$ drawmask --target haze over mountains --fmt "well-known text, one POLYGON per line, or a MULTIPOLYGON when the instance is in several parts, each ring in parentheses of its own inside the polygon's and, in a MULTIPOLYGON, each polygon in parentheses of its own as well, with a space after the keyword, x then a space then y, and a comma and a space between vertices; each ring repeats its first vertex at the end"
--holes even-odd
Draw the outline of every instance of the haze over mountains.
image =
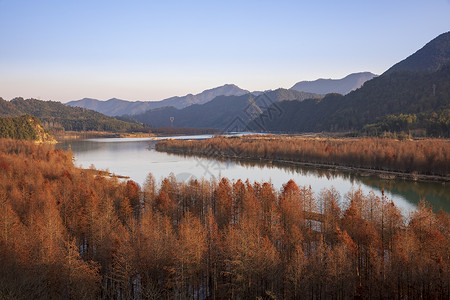
MULTIPOLYGON (((67 105, 91 109, 109 116, 117 116, 141 114, 148 110, 171 106, 177 109, 182 109, 194 104, 203 104, 208 102, 219 96, 240 96, 250 93, 248 90, 242 89, 233 84, 227 84, 222 86, 206 90, 201 93, 195 95, 189 94, 182 97, 173 97, 159 101, 128 101, 114 98, 104 101, 89 98, 68 102, 67 105)), ((297 83, 291 90, 309 93, 311 98, 317 98, 328 93, 338 93, 345 94, 352 90, 359 88, 364 82, 370 79, 377 75, 368 72, 351 74, 342 79, 320 79, 309 82, 305 81, 297 83)), ((264 92, 259 91, 251 92, 254 96, 258 96, 266 92, 271 92, 271 89, 264 92)), ((289 99, 282 100, 294 100, 291 96, 289 99)))
POLYGON ((130 116, 136 120, 154 127, 160 127, 171 126, 170 117, 174 117, 173 125, 177 127, 216 128, 228 131, 234 131, 243 130, 248 122, 259 115, 273 104, 281 101, 292 100, 300 101, 313 98, 317 99, 321 97, 320 95, 311 93, 299 92, 294 90, 280 89, 272 91, 268 91, 257 96, 249 93, 239 96, 219 96, 204 104, 198 104, 192 105, 180 110, 173 107, 167 107, 150 110, 141 114, 130 116))
POLYGON ((315 93, 324 95, 330 93, 337 93, 345 95, 346 94, 361 87, 365 82, 377 76, 375 74, 368 72, 362 72, 360 73, 354 73, 347 76, 341 79, 318 79, 314 81, 302 81, 295 84, 291 89, 299 91, 315 93))
POLYGON ((196 95, 189 94, 185 96, 179 97, 176 96, 159 101, 129 101, 113 98, 107 101, 103 101, 87 98, 80 100, 68 102, 66 105, 71 106, 81 107, 99 112, 109 116, 113 116, 130 115, 142 113, 148 110, 163 107, 172 106, 179 109, 195 104, 202 104, 212 100, 213 99, 218 96, 230 96, 228 95, 239 96, 250 92, 240 88, 233 84, 225 84, 225 85, 211 89, 206 90, 196 95))

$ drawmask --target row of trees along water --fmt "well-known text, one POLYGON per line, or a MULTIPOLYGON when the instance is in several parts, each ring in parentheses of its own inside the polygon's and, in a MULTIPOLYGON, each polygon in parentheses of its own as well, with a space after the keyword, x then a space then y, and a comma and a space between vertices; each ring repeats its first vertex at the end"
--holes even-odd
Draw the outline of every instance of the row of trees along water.
POLYGON ((217 157, 230 157, 300 162, 304 162, 333 165, 341 165, 351 167, 410 173, 415 172, 421 174, 448 176, 450 168, 450 141, 438 139, 414 140, 397 140, 385 138, 362 138, 358 139, 350 138, 343 139, 325 138, 310 138, 264 135, 258 136, 235 136, 231 137, 221 136, 203 140, 166 140, 156 143, 156 149, 160 151, 177 152, 194 155, 203 155, 217 157))
POLYGON ((70 153, 24 141, 0 140, 0 298, 29 299, 84 299, 95 298, 118 299, 218 298, 340 299, 353 297, 405 299, 448 299, 450 295, 449 244, 450 216, 444 212, 435 213, 423 202, 410 216, 404 216, 389 199, 354 190, 342 197, 331 187, 318 192, 289 180, 279 192, 269 182, 255 183, 229 180, 177 182, 173 176, 157 182, 150 174, 142 188, 137 183, 97 175, 94 171, 74 168, 70 153))

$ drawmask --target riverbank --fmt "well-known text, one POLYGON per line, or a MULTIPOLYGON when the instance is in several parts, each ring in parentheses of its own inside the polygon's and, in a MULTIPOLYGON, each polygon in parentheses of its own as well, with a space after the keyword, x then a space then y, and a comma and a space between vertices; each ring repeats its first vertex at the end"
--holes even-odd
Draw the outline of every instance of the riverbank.
POLYGON ((156 150, 165 152, 206 157, 212 157, 218 159, 232 159, 242 161, 257 161, 265 163, 279 164, 295 166, 308 166, 317 168, 356 172, 362 176, 374 175, 387 180, 399 178, 410 180, 449 182, 449 162, 447 158, 450 154, 450 143, 445 140, 396 141, 396 140, 375 138, 351 139, 314 138, 269 136, 247 136, 235 138, 217 137, 200 141, 161 141, 156 144, 156 150))

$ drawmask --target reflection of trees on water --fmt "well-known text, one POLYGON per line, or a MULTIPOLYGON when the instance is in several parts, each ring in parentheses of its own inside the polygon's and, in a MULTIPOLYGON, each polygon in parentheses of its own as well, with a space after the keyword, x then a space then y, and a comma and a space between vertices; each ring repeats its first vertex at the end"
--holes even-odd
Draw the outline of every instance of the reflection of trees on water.
MULTIPOLYGON (((281 169, 291 174, 299 174, 305 176, 314 176, 320 178, 327 178, 328 180, 338 178, 350 181, 354 185, 364 184, 380 192, 383 190, 390 192, 393 196, 400 196, 412 204, 417 205, 421 199, 425 200, 432 205, 433 209, 437 212, 441 207, 445 212, 450 212, 450 187, 444 183, 436 182, 419 182, 402 179, 388 180, 381 179, 377 176, 372 175, 368 176, 362 176, 352 171, 339 170, 322 168, 318 167, 293 165, 288 163, 268 163, 263 161, 249 160, 238 160, 226 158, 214 158, 206 157, 208 159, 214 159, 224 163, 228 162, 232 162, 245 167, 260 167, 281 169)), ((180 156, 186 158, 199 157, 206 158, 203 156, 169 153, 169 155, 180 156)))
POLYGON ((94 143, 89 141, 77 140, 73 140, 71 141, 66 141, 56 144, 56 148, 65 150, 72 149, 73 152, 82 153, 99 150, 100 149, 104 147, 103 143, 94 143))
POLYGON ((248 167, 255 167, 275 169, 281 169, 291 174, 298 174, 307 176, 312 175, 320 178, 325 177, 328 179, 338 178, 342 178, 348 180, 352 182, 358 181, 354 176, 354 175, 349 172, 338 171, 333 169, 319 168, 318 167, 306 166, 293 165, 289 163, 283 163, 279 162, 273 163, 269 163, 265 161, 249 160, 241 160, 226 158, 211 157, 196 155, 189 155, 178 153, 168 152, 164 152, 170 155, 186 158, 190 158, 194 157, 207 159, 212 160, 216 160, 222 163, 234 163, 241 166, 248 167))
POLYGON ((432 182, 417 182, 399 179, 397 180, 381 180, 373 176, 368 177, 360 177, 361 182, 375 189, 381 190, 382 189, 389 191, 394 195, 399 195, 403 197, 408 201, 416 205, 418 204, 420 200, 425 200, 433 206, 434 211, 438 211, 441 207, 445 211, 450 211, 450 188, 446 183, 432 182))
POLYGON ((112 143, 104 142, 98 142, 87 140, 73 140, 71 141, 65 141, 56 145, 57 148, 65 150, 72 149, 73 152, 82 153, 101 150, 102 149, 106 149, 109 151, 117 151, 117 152, 125 150, 144 149, 149 146, 147 141, 131 142, 110 142, 112 143))

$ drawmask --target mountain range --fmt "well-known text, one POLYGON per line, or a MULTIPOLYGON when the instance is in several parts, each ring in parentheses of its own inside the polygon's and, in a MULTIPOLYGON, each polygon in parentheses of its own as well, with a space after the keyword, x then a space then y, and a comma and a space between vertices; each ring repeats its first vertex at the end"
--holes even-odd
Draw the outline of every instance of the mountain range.
POLYGON ((124 119, 147 124, 154 127, 168 126, 202 128, 218 128, 229 131, 248 130, 276 132, 361 131, 374 131, 422 129, 433 136, 450 136, 450 31, 438 36, 416 52, 393 66, 379 76, 367 72, 353 74, 338 80, 321 79, 311 82, 299 82, 290 89, 280 89, 253 93, 230 84, 208 90, 196 95, 169 98, 161 101, 151 102, 138 101, 134 102, 116 99, 105 101, 86 99, 71 102, 66 105, 56 102, 17 98, 7 102, 0 98, 0 117, 11 117, 29 114, 36 116, 46 125, 72 130, 143 130, 143 124, 124 122, 91 110, 94 110, 110 115, 122 115, 124 119), (300 91, 295 89, 315 91, 318 93, 300 91))
MULTIPOLYGON (((219 96, 240 96, 251 93, 256 96, 272 91, 271 90, 250 92, 233 84, 227 84, 222 86, 206 90, 196 95, 189 94, 181 97, 173 97, 158 101, 130 101, 113 98, 106 101, 101 101, 96 99, 86 98, 79 100, 68 102, 67 106, 81 107, 99 112, 109 116, 139 115, 149 110, 172 106, 177 109, 182 109, 194 104, 203 104, 208 102, 219 96)), ((319 79, 315 81, 307 81, 299 82, 290 89, 296 91, 310 93, 316 95, 311 95, 312 98, 316 98, 320 95, 324 95, 328 93, 338 93, 345 94, 360 87, 366 81, 377 75, 367 72, 351 74, 342 79, 319 79)))
POLYGON ((294 90, 278 89, 277 90, 264 92, 256 96, 252 93, 248 93, 240 96, 219 96, 204 104, 195 104, 182 109, 177 109, 173 107, 167 107, 150 110, 142 114, 130 116, 136 120, 154 127, 163 127, 167 126, 205 128, 217 128, 228 131, 236 131, 243 130, 248 122, 260 115, 261 113, 275 103, 282 101, 292 100, 301 101, 312 98, 319 99, 321 95, 311 93, 299 92, 294 90), (173 124, 169 119, 173 116, 173 124))
POLYGON ((202 104, 212 100, 213 99, 218 96, 238 96, 248 94, 250 91, 244 90, 233 84, 225 84, 225 85, 211 89, 206 90, 196 95, 189 94, 181 97, 173 97, 158 101, 127 101, 114 98, 104 101, 89 98, 68 102, 66 105, 74 107, 81 107, 93 110, 109 116, 113 116, 132 115, 142 113, 148 110, 153 109, 170 106, 180 109, 195 104, 202 104))
POLYGON ((330 93, 337 93, 345 95, 346 94, 361 87, 365 82, 377 76, 375 74, 368 72, 362 72, 360 73, 354 73, 347 76, 341 79, 318 79, 314 81, 302 81, 295 84, 291 89, 299 91, 315 93, 324 95, 330 93))

